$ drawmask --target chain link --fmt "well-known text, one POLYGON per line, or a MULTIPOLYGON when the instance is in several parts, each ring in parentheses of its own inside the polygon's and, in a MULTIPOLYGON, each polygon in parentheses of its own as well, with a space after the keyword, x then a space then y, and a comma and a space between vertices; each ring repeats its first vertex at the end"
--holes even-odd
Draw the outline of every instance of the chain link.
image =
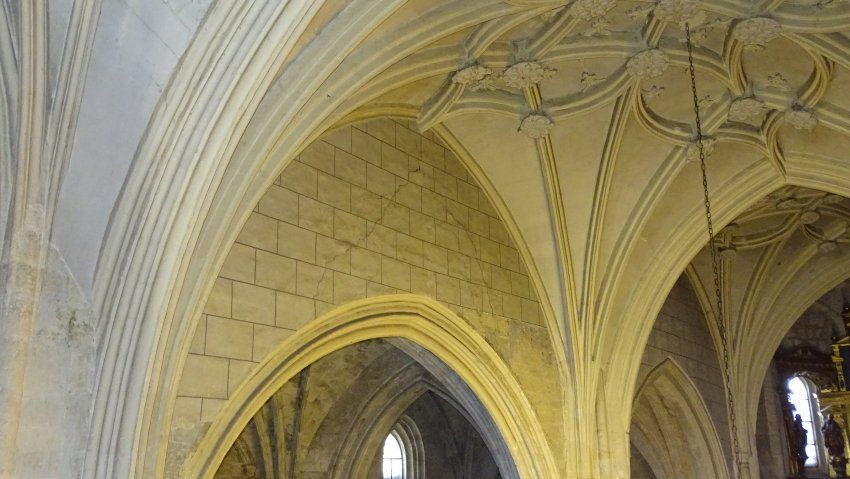
POLYGON ((716 315, 722 350, 723 373, 726 389, 730 426, 733 444, 733 452, 736 464, 734 473, 736 478, 740 478, 740 468, 741 464, 740 447, 737 430, 735 400, 733 395, 727 330, 724 317, 720 272, 717 247, 714 231, 706 168, 706 162, 702 128, 693 57, 693 48, 689 24, 685 23, 685 28, 689 70, 693 99, 696 127, 696 141, 698 149, 704 196, 704 203, 713 275, 717 311, 716 315))

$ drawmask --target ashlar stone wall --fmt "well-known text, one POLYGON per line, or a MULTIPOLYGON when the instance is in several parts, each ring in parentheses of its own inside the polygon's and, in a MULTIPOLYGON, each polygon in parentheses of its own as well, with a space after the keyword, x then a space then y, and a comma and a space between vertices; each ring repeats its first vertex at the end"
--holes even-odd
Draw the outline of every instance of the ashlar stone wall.
POLYGON ((641 363, 637 385, 641 385, 653 368, 668 358, 672 358, 694 382, 708 409, 727 457, 732 457, 722 374, 719 365, 719 357, 716 351, 703 312, 686 276, 681 276, 670 292, 653 327, 641 363))
POLYGON ((407 123, 381 119, 332 131, 304 150, 262 197, 231 249, 209 297, 186 360, 177 397, 169 455, 170 468, 184 459, 213 417, 253 368, 289 335, 318 316, 352 300, 400 292, 420 293, 441 301, 473 325, 500 354, 522 384, 554 445, 560 439, 560 388, 549 335, 527 273, 509 234, 485 195, 454 154, 429 133, 419 135, 407 123))

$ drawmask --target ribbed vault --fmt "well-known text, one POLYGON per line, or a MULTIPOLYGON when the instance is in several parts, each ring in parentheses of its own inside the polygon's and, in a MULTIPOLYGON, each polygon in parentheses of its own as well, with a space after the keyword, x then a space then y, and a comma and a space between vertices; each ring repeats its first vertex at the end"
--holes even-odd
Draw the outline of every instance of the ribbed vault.
MULTIPOLYGON (((711 153, 708 166, 717 222, 724 226, 765 195, 790 184, 848 197, 850 101, 846 94, 850 52, 850 5, 844 3, 662 0, 656 3, 606 0, 444 0, 359 0, 282 6, 215 4, 171 85, 142 145, 104 247, 98 284, 105 355, 120 364, 102 369, 98 420, 92 470, 107 476, 115 466, 142 475, 157 468, 158 442, 180 362, 200 307, 229 246, 260 196, 294 156, 321 133, 340 124, 386 115, 416 119, 420 127, 437 129, 493 199, 524 258, 548 323, 559 337, 559 360, 567 377, 564 454, 575 477, 620 477, 627 474, 629 417, 620 400, 633 394, 638 361, 666 292, 706 242, 698 170, 693 160, 693 128, 681 22, 690 21, 695 33, 697 78, 711 153), (129 420, 133 433, 108 434, 129 420), (131 398, 128 405, 104 406, 114 397, 131 398), (225 35, 236 50, 218 48, 225 35), (120 415, 138 409, 138 422, 120 415), (121 364, 137 366, 129 375, 121 364)), ((805 307, 823 292, 802 290, 783 297, 792 309, 805 307)), ((820 275, 839 275, 835 263, 820 275)), ((834 240, 827 231, 819 242, 834 240)))

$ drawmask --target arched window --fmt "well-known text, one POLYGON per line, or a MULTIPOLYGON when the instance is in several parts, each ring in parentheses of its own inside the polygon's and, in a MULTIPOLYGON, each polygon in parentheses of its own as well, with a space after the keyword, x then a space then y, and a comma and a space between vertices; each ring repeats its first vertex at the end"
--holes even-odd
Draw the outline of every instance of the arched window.
POLYGON ((406 474, 406 463, 405 452, 401 442, 394 430, 389 434, 385 440, 383 450, 382 463, 383 479, 407 479, 406 474))
POLYGON ((789 393, 788 400, 794 406, 796 414, 800 415, 804 429, 807 431, 807 442, 805 448, 806 453, 808 457, 805 464, 808 467, 813 467, 818 465, 818 437, 815 425, 818 422, 814 415, 813 398, 809 387, 805 380, 798 377, 794 377, 788 381, 788 387, 789 393))

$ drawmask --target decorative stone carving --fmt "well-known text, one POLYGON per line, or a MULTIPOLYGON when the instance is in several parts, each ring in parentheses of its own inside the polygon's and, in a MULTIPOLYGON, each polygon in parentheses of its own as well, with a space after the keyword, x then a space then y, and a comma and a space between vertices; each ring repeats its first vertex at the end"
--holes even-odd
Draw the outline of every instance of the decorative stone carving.
POLYGON ((626 15, 631 19, 641 24, 647 23, 649 13, 653 10, 653 6, 635 6, 625 11, 626 15))
POLYGON ((665 91, 665 87, 653 84, 650 87, 642 89, 641 93, 643 98, 645 102, 649 103, 655 99, 659 98, 665 91))
POLYGON ((809 210, 802 213, 800 218, 801 224, 812 224, 816 222, 820 219, 821 215, 817 211, 813 210, 809 210))
POLYGON ((828 194, 821 200, 825 204, 837 204, 843 201, 844 197, 834 194, 828 194))
POLYGON ((814 111, 799 105, 795 105, 785 111, 785 122, 799 130, 812 131, 817 125, 818 121, 814 111))
POLYGON ((767 87, 773 89, 780 91, 788 91, 791 89, 789 84, 787 80, 781 73, 777 72, 776 73, 768 75, 767 80, 767 87))
POLYGON ((705 110, 711 107, 720 101, 720 99, 710 94, 706 94, 705 96, 701 97, 698 101, 698 103, 700 110, 705 110))
POLYGON ((764 112, 766 108, 764 102, 753 97, 747 97, 745 98, 739 98, 733 101, 730 107, 728 115, 729 120, 734 121, 747 121, 759 118, 764 112))
POLYGON ((551 78, 555 74, 557 70, 549 67, 537 61, 523 61, 514 64, 506 68, 501 74, 501 78, 507 86, 515 88, 525 88, 536 84, 545 79, 551 78))
POLYGON ((701 2, 697 0, 660 0, 656 5, 654 11, 655 17, 662 21, 682 25, 689 22, 693 22, 701 12, 701 2))
POLYGON ((732 33, 734 38, 745 45, 750 46, 752 45, 763 46, 781 34, 781 24, 775 20, 765 17, 756 17, 743 20, 734 26, 732 33))
MULTIPOLYGON (((693 140, 691 144, 687 147, 686 156, 686 162, 699 162, 699 148, 696 140, 693 140)), ((710 137, 703 137, 703 148, 706 159, 708 159, 714 151, 717 142, 716 138, 710 137)))
POLYGON ((616 4, 616 0, 575 0, 571 8, 571 14, 582 20, 589 21, 602 17, 608 13, 616 4))
POLYGON ((452 78, 453 82, 463 85, 473 91, 488 90, 492 90, 493 87, 490 81, 490 77, 492 73, 491 69, 477 64, 461 69, 455 73, 452 78))
POLYGON ((720 247, 718 251, 719 259, 729 261, 734 260, 737 255, 737 248, 734 246, 729 246, 725 247, 720 247))
POLYGON ((604 17, 596 17, 589 21, 591 28, 581 33, 581 35, 586 37, 595 36, 607 36, 611 34, 610 26, 610 22, 604 17))
POLYGON ((651 49, 638 53, 629 60, 626 66, 629 73, 633 76, 642 79, 648 79, 656 77, 662 74, 668 67, 670 62, 668 56, 662 51, 658 49, 651 49))
POLYGON ((582 92, 584 92, 595 85, 605 81, 606 77, 601 77, 595 73, 587 71, 582 71, 580 82, 582 86, 582 92))
POLYGON ((835 250, 838 245, 836 241, 826 240, 821 242, 818 246, 819 252, 824 253, 829 253, 835 250))
POLYGON ((546 136, 551 130, 555 122, 545 115, 537 113, 531 113, 523 119, 519 128, 519 131, 521 131, 531 138, 536 139, 546 136))

